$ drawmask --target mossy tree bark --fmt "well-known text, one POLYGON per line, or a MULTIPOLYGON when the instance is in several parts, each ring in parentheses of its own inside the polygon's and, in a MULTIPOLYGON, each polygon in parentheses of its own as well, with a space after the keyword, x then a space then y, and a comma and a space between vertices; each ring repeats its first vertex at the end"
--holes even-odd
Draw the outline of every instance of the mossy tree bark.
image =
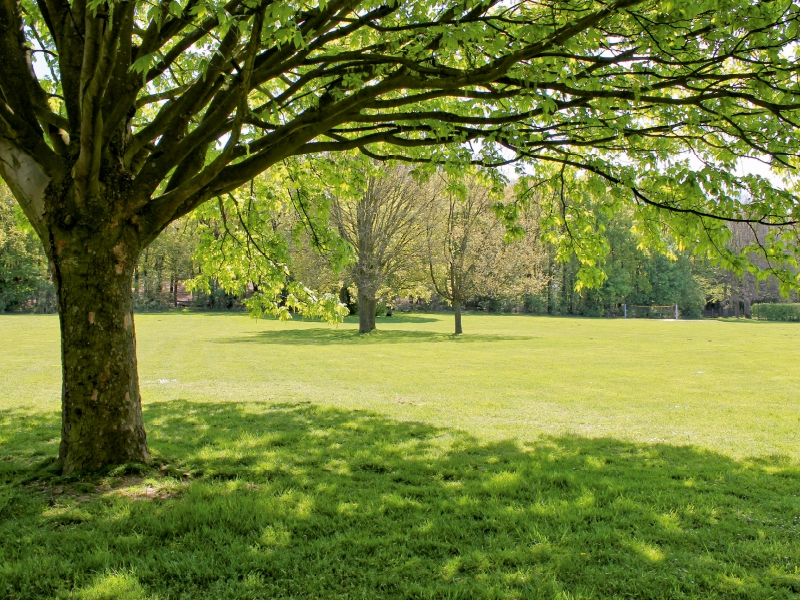
MULTIPOLYGON (((65 473, 95 471, 106 465, 147 461, 148 453, 142 415, 138 378, 131 288, 133 272, 141 247, 140 230, 130 223, 121 223, 107 214, 95 221, 101 211, 81 210, 82 203, 74 188, 66 194, 65 208, 53 211, 43 222, 43 237, 56 287, 61 330, 62 380, 62 437, 58 455, 65 473)), ((118 198, 106 199, 103 205, 112 207, 125 204, 118 198)), ((57 206, 60 202, 54 198, 50 205, 57 206)))

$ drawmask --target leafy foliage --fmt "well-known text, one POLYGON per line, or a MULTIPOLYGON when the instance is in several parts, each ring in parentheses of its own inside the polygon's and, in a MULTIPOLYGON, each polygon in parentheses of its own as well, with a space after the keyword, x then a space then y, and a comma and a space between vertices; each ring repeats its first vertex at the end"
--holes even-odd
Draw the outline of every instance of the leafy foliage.
POLYGON ((338 238, 326 227, 318 205, 313 207, 303 196, 308 190, 291 190, 289 172, 277 170, 272 178, 260 177, 244 187, 219 198, 217 203, 205 206, 193 217, 199 236, 194 257, 200 262, 200 273, 189 282, 188 289, 210 291, 213 284, 218 285, 229 294, 248 295, 244 302, 256 318, 268 315, 288 320, 294 312, 309 318, 319 318, 333 322, 340 321, 348 312, 335 295, 328 291, 316 292, 295 278, 288 265, 292 262, 292 250, 301 235, 309 231, 314 232, 316 245, 341 252, 338 238), (306 220, 297 217, 305 214, 306 220))
MULTIPOLYGON (((122 216, 138 220, 145 245, 168 223, 207 201, 226 194, 292 157, 358 149, 365 155, 441 166, 451 175, 473 161, 489 166, 515 162, 526 179, 556 178, 589 192, 585 197, 570 195, 569 206, 551 216, 576 239, 582 282, 597 284, 596 252, 603 252, 602 232, 593 228, 593 219, 631 204, 643 239, 655 248, 664 243, 665 230, 681 248, 690 245, 729 268, 777 274, 786 290, 795 285, 798 203, 789 183, 781 187, 758 175, 736 175, 741 157, 754 157, 786 175, 796 167, 800 89, 795 71, 800 10, 792 0, 753 3, 747 0, 706 0, 690 3, 619 0, 609 3, 580 0, 505 3, 483 2, 265 2, 172 1, 155 4, 132 1, 91 1, 79 17, 65 18, 70 6, 54 1, 3 8, 3 22, 20 24, 3 30, 2 86, 5 95, 1 123, 6 155, 15 148, 79 194, 99 195, 104 164, 123 173, 127 182, 122 216), (765 242, 732 252, 725 220, 771 227, 765 242), (748 258, 756 251, 770 262, 765 268, 748 258)), ((37 202, 13 172, 2 171, 42 234, 37 202)))
POLYGON ((49 276, 46 259, 40 244, 26 219, 14 202, 5 186, 0 186, 0 312, 15 310, 28 307, 45 312, 54 312, 54 291, 49 276))
POLYGON ((556 285, 562 292, 560 300, 551 301, 551 311, 598 316, 621 313, 620 304, 650 305, 667 305, 678 304, 683 315, 698 316, 707 302, 706 292, 697 275, 707 270, 703 258, 674 250, 666 253, 647 250, 636 231, 630 213, 623 212, 610 218, 601 219, 598 226, 603 228, 603 243, 608 245, 604 257, 596 262, 594 268, 604 278, 593 287, 588 287, 581 278, 586 268, 577 257, 572 257, 562 266, 555 266, 556 285), (576 288, 577 294, 570 294, 570 288, 576 288))

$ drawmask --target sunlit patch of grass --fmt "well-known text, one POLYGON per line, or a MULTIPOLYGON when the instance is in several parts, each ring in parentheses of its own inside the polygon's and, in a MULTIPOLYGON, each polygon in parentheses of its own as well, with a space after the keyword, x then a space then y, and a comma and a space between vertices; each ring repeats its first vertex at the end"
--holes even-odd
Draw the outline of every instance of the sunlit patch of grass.
POLYGON ((112 572, 98 577, 95 582, 80 591, 76 597, 80 600, 155 600, 156 596, 146 593, 136 579, 131 574, 117 573, 112 572))
POLYGON ((631 548, 638 552, 645 559, 652 562, 662 562, 665 558, 664 553, 657 546, 639 540, 631 542, 631 548))

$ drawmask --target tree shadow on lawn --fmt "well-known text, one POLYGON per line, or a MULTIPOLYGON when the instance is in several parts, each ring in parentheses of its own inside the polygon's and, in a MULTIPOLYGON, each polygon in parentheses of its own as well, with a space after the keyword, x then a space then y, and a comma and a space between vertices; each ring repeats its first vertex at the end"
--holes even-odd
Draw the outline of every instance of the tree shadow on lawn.
POLYGON ((368 334, 360 334, 354 329, 316 328, 263 331, 248 335, 226 338, 216 338, 209 340, 215 343, 235 344, 240 343, 254 343, 278 345, 359 345, 431 342, 467 343, 509 341, 523 341, 537 338, 530 336, 514 336, 487 334, 464 334, 458 335, 424 331, 408 330, 378 329, 368 334))
POLYGON ((691 448, 564 436, 522 444, 510 441, 484 443, 465 433, 363 412, 320 408, 311 404, 209 404, 177 400, 146 406, 150 445, 156 456, 153 467, 120 469, 103 476, 78 480, 43 474, 34 461, 57 450, 52 444, 54 416, 21 411, 0 412, 0 435, 4 457, 0 465, 0 597, 17 598, 788 598, 800 593, 800 546, 798 542, 800 471, 789 459, 738 462, 724 456, 691 448))
MULTIPOLYGON (((376 316, 376 320, 379 325, 383 323, 387 324, 402 323, 429 323, 440 322, 442 319, 418 313, 414 314, 410 313, 403 313, 395 311, 391 316, 376 316)), ((358 315, 352 315, 346 318, 346 321, 351 322, 358 323, 358 315)), ((448 317, 453 318, 453 313, 444 313, 435 313, 442 317, 448 317)))

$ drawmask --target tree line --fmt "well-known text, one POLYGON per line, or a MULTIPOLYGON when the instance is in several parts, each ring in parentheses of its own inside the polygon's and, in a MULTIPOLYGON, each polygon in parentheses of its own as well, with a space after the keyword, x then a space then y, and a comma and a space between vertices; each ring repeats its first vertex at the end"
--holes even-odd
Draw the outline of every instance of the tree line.
MULTIPOLYGON (((359 317, 359 329, 363 334, 375 329, 375 316, 398 310, 453 310, 456 333, 462 333, 461 310, 562 315, 621 316, 623 304, 645 306, 677 304, 683 316, 699 317, 705 308, 713 314, 749 316, 752 303, 789 301, 780 295, 778 282, 720 268, 689 252, 653 252, 642 247, 630 213, 615 214, 601 223, 609 246, 602 264, 605 279, 593 287, 581 286, 580 262, 574 253, 565 257, 547 238, 545 219, 551 200, 545 192, 521 205, 511 184, 499 190, 476 178, 449 178, 440 173, 422 180, 407 167, 384 169, 373 163, 363 167, 349 193, 323 192, 326 202, 302 200, 308 190, 271 191, 272 202, 228 199, 228 209, 223 199, 196 214, 171 223, 138 258, 130 284, 137 310, 160 310, 180 305, 219 310, 242 308, 256 293, 276 284, 258 264, 259 259, 281 267, 312 293, 326 293, 359 317), (513 236, 500 216, 512 206, 516 211, 513 236)), ((55 312, 55 291, 45 255, 25 217, 4 187, 0 204, 0 311, 55 312)), ((730 244, 741 246, 752 242, 753 232, 733 223, 730 244)), ((274 309, 286 308, 287 287, 280 284, 271 302, 274 309)), ((264 194, 270 183, 258 180, 244 190, 246 196, 264 194)))

